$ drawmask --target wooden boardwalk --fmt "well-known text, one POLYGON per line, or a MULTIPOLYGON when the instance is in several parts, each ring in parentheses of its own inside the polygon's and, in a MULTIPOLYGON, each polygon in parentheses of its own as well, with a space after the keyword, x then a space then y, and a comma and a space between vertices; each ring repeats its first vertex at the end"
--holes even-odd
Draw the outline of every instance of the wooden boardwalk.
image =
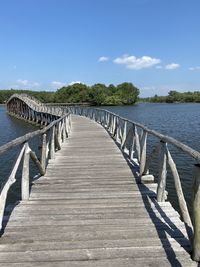
POLYGON ((11 214, 3 235, 0 240, 0 266, 9 267, 15 266, 26 267, 39 266, 52 267, 56 266, 83 267, 97 266, 101 267, 142 266, 198 266, 195 262, 191 261, 189 253, 190 247, 185 228, 178 215, 169 202, 156 203, 156 184, 143 185, 137 183, 132 171, 119 149, 102 126, 88 119, 76 116, 72 116, 72 132, 60 151, 57 152, 54 160, 50 160, 45 176, 34 182, 29 200, 20 202, 14 209, 11 214))

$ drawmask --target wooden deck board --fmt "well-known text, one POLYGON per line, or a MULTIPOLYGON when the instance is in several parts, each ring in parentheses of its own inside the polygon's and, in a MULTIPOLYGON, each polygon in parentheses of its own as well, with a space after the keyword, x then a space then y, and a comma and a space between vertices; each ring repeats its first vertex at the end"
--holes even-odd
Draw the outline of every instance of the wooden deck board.
MULTIPOLYGON (((4 233, 0 240, 0 265, 7 267, 18 266, 26 267, 39 266, 68 266, 93 267, 98 266, 117 267, 126 266, 198 266, 195 262, 191 261, 189 253, 190 247, 184 224, 169 202, 157 203, 155 198, 156 184, 144 185, 139 185, 121 152, 109 135, 99 124, 84 118, 73 116, 72 123, 72 131, 61 151, 57 152, 54 160, 50 160, 45 176, 37 180, 33 184, 29 201, 22 201, 17 205, 9 216, 5 216, 4 221, 7 225, 4 233)), ((7 211, 13 208, 8 206, 7 211)))

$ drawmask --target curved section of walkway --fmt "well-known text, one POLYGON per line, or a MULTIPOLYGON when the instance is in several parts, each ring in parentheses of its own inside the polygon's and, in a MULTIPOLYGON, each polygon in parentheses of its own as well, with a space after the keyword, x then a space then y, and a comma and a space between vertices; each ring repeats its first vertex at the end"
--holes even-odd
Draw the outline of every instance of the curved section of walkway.
POLYGON ((137 184, 132 171, 129 167, 120 150, 101 125, 82 117, 72 116, 72 131, 61 151, 56 153, 56 158, 50 161, 45 176, 34 182, 29 201, 22 201, 12 212, 3 236, 0 240, 0 265, 5 267, 10 266, 30 267, 35 266, 85 267, 96 266, 102 267, 141 266, 197 266, 190 259, 188 252, 190 248, 185 229, 177 214, 168 202, 159 205, 155 199, 156 183, 148 186, 137 184))
MULTIPOLYGON (((19 101, 23 103, 33 111, 42 113, 51 114, 59 117, 63 115, 63 112, 61 108, 60 107, 56 107, 48 106, 41 102, 37 99, 29 95, 23 94, 14 94, 8 99, 7 103, 8 111, 10 111, 10 110, 9 106, 11 105, 13 101, 19 101)), ((17 110, 19 111, 18 108, 17 110)))

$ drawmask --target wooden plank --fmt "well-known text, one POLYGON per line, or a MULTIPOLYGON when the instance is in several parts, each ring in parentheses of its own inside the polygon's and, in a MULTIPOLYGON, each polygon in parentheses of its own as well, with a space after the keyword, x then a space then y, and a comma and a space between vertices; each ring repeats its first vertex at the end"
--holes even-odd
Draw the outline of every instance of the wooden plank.
POLYGON ((23 201, 9 214, 13 206, 7 208, 8 216, 3 217, 6 225, 5 231, 0 241, 0 263, 4 266, 51 266, 85 266, 89 267, 102 266, 114 267, 123 266, 170 266, 178 262, 185 266, 193 266, 188 252, 191 248, 184 225, 169 202, 157 203, 156 198, 157 184, 151 184, 147 186, 138 183, 121 152, 105 130, 98 124, 81 117, 72 116, 72 132, 62 147, 55 155, 55 159, 50 160, 45 175, 38 180, 33 182, 29 201, 23 201))

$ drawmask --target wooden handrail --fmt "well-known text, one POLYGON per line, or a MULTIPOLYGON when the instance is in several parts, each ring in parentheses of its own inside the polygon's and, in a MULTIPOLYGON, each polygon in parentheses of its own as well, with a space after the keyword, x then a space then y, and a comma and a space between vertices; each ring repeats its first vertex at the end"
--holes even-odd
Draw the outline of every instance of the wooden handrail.
POLYGON ((67 113, 67 114, 60 118, 52 122, 47 126, 44 128, 40 130, 37 130, 33 132, 26 134, 23 136, 17 138, 1 146, 0 147, 0 155, 13 148, 24 143, 25 142, 29 141, 31 139, 36 136, 41 135, 45 133, 55 125, 65 118, 71 114, 69 113, 67 113))
POLYGON ((139 164, 141 181, 148 174, 149 166, 152 161, 152 156, 158 151, 159 162, 158 171, 159 171, 157 193, 157 201, 160 202, 165 201, 166 197, 167 169, 167 165, 171 170, 174 181, 176 192, 182 218, 185 224, 189 239, 193 245, 193 251, 192 256, 195 261, 200 261, 200 214, 199 210, 200 202, 200 153, 186 145, 171 137, 159 133, 159 132, 152 130, 145 126, 137 122, 129 120, 105 109, 77 107, 67 107, 74 114, 85 116, 98 122, 106 129, 119 145, 123 151, 123 152, 127 154, 129 158, 139 164), (179 149, 197 161, 195 168, 193 193, 193 218, 191 219, 183 192, 180 178, 174 161, 168 149, 168 144, 172 145, 179 149), (147 158, 147 139, 149 134, 157 138, 159 145, 157 144, 147 158))
POLYGON ((23 145, 17 158, 16 162, 10 175, 6 181, 1 185, 0 196, 0 229, 2 228, 2 224, 6 201, 8 192, 10 188, 16 181, 16 174, 19 167, 21 161, 23 161, 22 171, 21 186, 21 200, 28 200, 29 196, 29 188, 30 180, 29 169, 29 165, 30 159, 32 160, 39 171, 40 175, 44 175, 46 170, 48 158, 49 159, 53 158, 56 151, 62 148, 62 144, 66 139, 69 135, 70 130, 71 126, 71 115, 72 114, 68 113, 62 117, 51 123, 46 127, 41 130, 38 130, 15 139, 8 143, 0 147, 0 154, 2 154, 13 148, 20 147, 18 146, 23 145), (42 136, 42 140, 41 159, 39 160, 35 152, 31 149, 29 145, 29 141, 36 136, 42 136), (57 127, 57 136, 59 136, 59 143, 56 147, 55 138, 55 127, 57 127))
MULTIPOLYGON (((159 162, 159 169, 157 193, 157 198, 158 202, 165 201, 166 197, 167 169, 167 165, 171 169, 181 213, 189 238, 193 244, 193 251, 192 256, 195 261, 200 261, 200 214, 199 210, 200 202, 200 153, 186 145, 171 137, 164 135, 137 122, 129 120, 105 109, 80 107, 81 106, 71 106, 67 108, 62 108, 48 107, 40 103, 34 99, 27 96, 14 95, 9 101, 17 99, 23 101, 32 109, 39 113, 40 117, 36 116, 36 121, 44 118, 46 125, 48 121, 47 115, 55 114, 61 118, 57 119, 41 130, 30 133, 14 140, 5 145, 0 147, 0 155, 8 150, 19 145, 26 143, 21 152, 24 155, 19 157, 21 161, 23 157, 23 166, 27 166, 28 159, 32 158, 42 176, 45 172, 47 158, 54 158, 55 152, 62 148, 62 143, 68 135, 71 127, 70 113, 85 116, 99 123, 106 129, 119 145, 124 153, 126 153, 131 161, 138 164, 141 182, 145 176, 148 175, 150 163, 153 161, 152 157, 158 150, 159 162), (191 220, 183 192, 181 182, 176 165, 172 157, 168 148, 168 144, 172 145, 196 160, 197 164, 195 165, 193 193, 193 212, 191 220), (42 153, 40 162, 34 152, 29 149, 28 141, 34 137, 42 134, 42 153), (158 142, 152 152, 147 157, 147 150, 148 134, 157 138, 158 142), (61 117, 61 114, 68 112, 66 116, 61 117), (45 134, 51 130, 51 134, 45 134), (49 135, 49 140, 46 139, 49 135)), ((27 193, 29 172, 28 168, 23 167, 22 178, 23 184, 23 194, 22 198, 27 199, 28 193, 27 193)), ((0 205, 0 217, 4 207, 0 205)), ((5 196, 5 188, 0 196, 5 196)), ((27 109, 25 117, 31 118, 30 114, 27 115, 27 109)), ((9 183, 5 187, 9 191, 9 183)), ((23 107, 20 111, 23 112, 23 107)))

